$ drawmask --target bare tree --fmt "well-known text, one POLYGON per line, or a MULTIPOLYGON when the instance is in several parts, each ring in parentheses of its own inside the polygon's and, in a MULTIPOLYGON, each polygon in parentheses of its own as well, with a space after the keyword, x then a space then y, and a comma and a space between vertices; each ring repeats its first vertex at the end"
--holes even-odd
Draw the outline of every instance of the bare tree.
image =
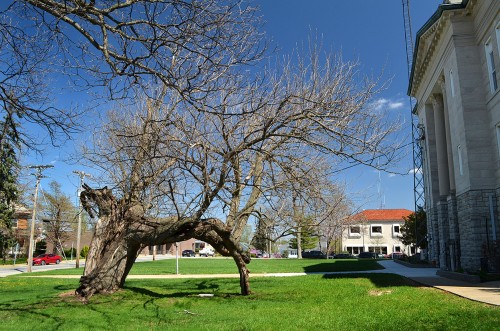
POLYGON ((81 96, 91 93, 93 102, 98 98, 125 98, 135 91, 143 93, 148 89, 130 89, 139 86, 143 87, 153 83, 159 83, 177 91, 179 95, 194 104, 202 104, 205 96, 225 84, 224 76, 233 74, 235 68, 253 63, 260 58, 266 47, 259 34, 260 20, 254 8, 239 0, 220 1, 210 0, 181 1, 173 0, 105 0, 97 1, 75 0, 11 0, 0 14, 0 113, 24 146, 31 148, 40 147, 40 138, 31 137, 29 130, 23 129, 26 124, 33 123, 44 128, 54 145, 60 144, 61 133, 65 141, 79 130, 79 116, 83 111, 56 103, 53 97, 61 87, 61 80, 71 81, 63 87, 71 91, 79 91, 81 96))
POLYGON ((41 201, 41 211, 44 216, 44 221, 46 225, 47 232, 46 233, 47 239, 53 244, 53 253, 56 253, 57 249, 62 249, 62 243, 68 239, 74 233, 77 213, 78 211, 72 202, 70 197, 66 195, 61 191, 61 185, 53 180, 49 185, 50 187, 50 191, 43 191, 43 198, 41 201))
POLYGON ((258 84, 247 84, 245 89, 223 88, 205 97, 206 108, 201 109, 175 91, 164 87, 158 99, 146 99, 134 109, 121 108, 110 113, 110 120, 97 137, 94 150, 88 150, 86 155, 90 163, 101 166, 113 188, 93 189, 87 186, 82 196, 83 205, 91 215, 96 211, 99 217, 86 268, 78 293, 86 298, 97 292, 113 291, 122 285, 142 245, 173 242, 192 237, 209 242, 220 254, 233 257, 239 269, 242 295, 250 293, 247 265, 250 261, 239 245, 242 234, 259 201, 265 201, 285 179, 306 182, 313 160, 307 156, 322 155, 353 163, 386 166, 395 156, 398 145, 388 139, 398 128, 382 114, 368 107, 377 83, 367 82, 359 86, 355 64, 332 58, 320 59, 315 52, 308 60, 299 58, 296 65, 290 61, 258 84))
POLYGON ((97 86, 106 87, 111 98, 128 96, 132 85, 147 86, 154 81, 175 90, 183 97, 194 103, 202 102, 204 97, 224 84, 222 78, 237 66, 249 64, 260 58, 265 48, 259 33, 260 19, 256 14, 256 10, 240 0, 219 1, 211 0, 180 1, 174 0, 105 0, 97 1, 75 0, 17 0, 21 10, 26 13, 25 18, 54 33, 66 73, 73 77, 76 85, 85 88, 97 86))
MULTIPOLYGON (((50 31, 45 31, 38 29, 30 24, 17 20, 14 13, 14 3, 4 11, 0 13, 0 113, 3 117, 2 122, 7 125, 12 135, 21 145, 33 148, 39 145, 39 137, 36 139, 23 127, 28 124, 35 124, 44 128, 55 145, 60 134, 67 137, 74 132, 76 126, 73 119, 79 114, 72 109, 57 109, 51 101, 50 75, 54 73, 52 64, 55 54, 50 31)), ((6 139, 3 129, 0 141, 6 139)))

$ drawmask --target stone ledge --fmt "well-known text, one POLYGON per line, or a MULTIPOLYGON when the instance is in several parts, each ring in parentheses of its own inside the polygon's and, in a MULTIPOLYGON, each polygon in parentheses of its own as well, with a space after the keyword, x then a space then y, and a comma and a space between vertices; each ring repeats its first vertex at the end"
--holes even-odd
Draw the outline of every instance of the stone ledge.
POLYGON ((439 276, 447 278, 466 282, 471 283, 480 283, 481 281, 480 276, 476 275, 465 274, 456 272, 446 271, 442 270, 438 270, 436 274, 439 276))
POLYGON ((409 262, 403 261, 396 259, 392 260, 396 263, 403 265, 407 267, 414 268, 434 268, 436 267, 429 264, 423 264, 425 263, 419 264, 414 264, 409 262))

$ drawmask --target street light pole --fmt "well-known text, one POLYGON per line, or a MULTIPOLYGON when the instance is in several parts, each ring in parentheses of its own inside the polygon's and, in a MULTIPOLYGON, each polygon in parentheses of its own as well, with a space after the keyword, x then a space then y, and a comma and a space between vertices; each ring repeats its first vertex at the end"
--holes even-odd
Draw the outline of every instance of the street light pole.
POLYGON ((34 238, 35 226, 36 214, 37 200, 38 192, 40 181, 44 176, 42 174, 42 170, 53 167, 52 165, 38 165, 36 166, 31 166, 28 168, 36 169, 37 172, 34 174, 36 178, 36 183, 34 197, 34 202, 32 216, 30 234, 29 248, 28 259, 28 263, 27 272, 32 272, 33 256, 35 243, 34 245, 34 238))
POLYGON ((78 214, 77 237, 76 250, 76 259, 75 268, 79 268, 80 247, 81 235, 81 221, 82 207, 80 197, 85 176, 91 177, 90 176, 90 175, 82 171, 74 171, 72 172, 80 176, 80 183, 77 194, 78 196, 79 207, 78 214))

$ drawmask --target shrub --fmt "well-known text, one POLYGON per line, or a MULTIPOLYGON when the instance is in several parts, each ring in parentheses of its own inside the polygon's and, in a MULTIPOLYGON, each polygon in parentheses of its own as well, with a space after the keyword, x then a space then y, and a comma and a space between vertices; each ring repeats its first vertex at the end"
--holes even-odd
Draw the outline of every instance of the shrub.
POLYGON ((64 254, 66 258, 72 258, 76 257, 76 249, 74 248, 70 248, 68 249, 64 249, 64 254))
POLYGON ((89 246, 84 246, 81 251, 80 254, 81 257, 86 258, 88 254, 89 250, 89 246))

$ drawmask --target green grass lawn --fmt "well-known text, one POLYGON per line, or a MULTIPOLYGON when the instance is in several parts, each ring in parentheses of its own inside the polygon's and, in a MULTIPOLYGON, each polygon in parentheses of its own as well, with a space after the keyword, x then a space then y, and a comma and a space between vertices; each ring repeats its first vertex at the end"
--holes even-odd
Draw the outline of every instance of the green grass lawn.
POLYGON ((74 279, 30 278, 15 276, 0 278, 0 330, 244 330, 496 330, 500 324, 500 308, 470 301, 432 288, 418 287, 401 276, 385 274, 356 274, 358 275, 328 276, 315 275, 277 278, 255 278, 251 280, 253 294, 249 296, 240 296, 238 279, 185 279, 127 280, 124 289, 112 295, 95 295, 88 304, 84 304, 71 295, 79 282, 74 279), (199 294, 213 294, 213 297, 200 297, 199 294))
MULTIPOLYGON (((342 260, 280 259, 253 259, 248 266, 252 273, 271 273, 294 272, 316 272, 339 271, 358 271, 384 269, 373 259, 361 260, 354 259, 342 260)), ((220 274, 239 273, 235 263, 231 258, 183 258, 179 260, 179 274, 220 274)), ((130 274, 139 275, 176 274, 176 263, 175 259, 161 260, 136 263, 131 270, 130 274)), ((64 269, 30 274, 33 276, 41 276, 45 274, 70 275, 83 274, 83 268, 78 269, 64 269)))

